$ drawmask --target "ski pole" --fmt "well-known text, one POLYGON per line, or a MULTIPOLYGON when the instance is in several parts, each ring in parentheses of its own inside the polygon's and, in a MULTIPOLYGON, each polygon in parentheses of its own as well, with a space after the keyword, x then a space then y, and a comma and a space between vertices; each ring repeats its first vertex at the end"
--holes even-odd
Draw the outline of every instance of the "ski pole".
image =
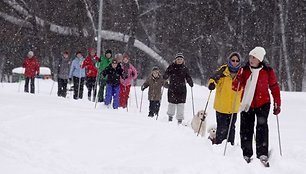
POLYGON ((138 102, 137 98, 136 85, 134 80, 133 79, 134 86, 133 84, 134 88, 135 96, 136 107, 138 110, 138 102))
MULTIPOLYGON (((223 155, 225 156, 228 142, 229 137, 232 124, 234 112, 236 104, 238 93, 240 86, 240 82, 239 80, 238 84, 235 94, 234 100, 232 108, 232 112, 230 120, 230 123, 228 129, 226 140, 224 151, 223 155)), ((243 70, 241 67, 241 71, 240 74, 242 74, 243 70)))
MULTIPOLYGON (((208 98, 205 106, 204 113, 206 113, 206 112, 210 98, 212 91, 213 90, 210 90, 208 98)), ((201 118, 201 120, 198 131, 197 132, 197 136, 198 136, 203 122, 204 120, 204 118, 201 118)))
POLYGON ((140 111, 138 112, 141 112, 142 106, 143 95, 143 91, 142 90, 141 96, 140 107, 140 111))
POLYGON ((19 75, 19 79, 18 92, 20 92, 21 80, 21 75, 19 75))
POLYGON ((193 88, 191 86, 191 93, 192 99, 192 103, 193 115, 195 115, 194 102, 193 92, 193 88))
MULTIPOLYGON (((281 140, 280 133, 279 122, 278 115, 276 115, 277 124, 278 134, 278 139, 279 145, 280 155, 282 156, 281 140)), ((277 108, 277 105, 276 106, 277 108)))
MULTIPOLYGON (((160 105, 161 105, 162 99, 164 89, 164 85, 162 88, 161 95, 160 105)), ((156 120, 158 120, 158 115, 157 113, 156 120)))
POLYGON ((38 93, 40 93, 39 86, 39 78, 37 78, 37 81, 38 93))
MULTIPOLYGON (((98 100, 98 96, 99 92, 97 89, 98 89, 98 83, 100 83, 100 77, 99 68, 98 70, 98 74, 96 78, 96 81, 94 89, 95 93, 94 91, 95 97, 95 106, 94 107, 96 108, 98 100)), ((100 88, 100 85, 99 86, 100 88)))
POLYGON ((54 79, 52 85, 50 92, 50 96, 51 95, 54 87, 55 81, 54 79))

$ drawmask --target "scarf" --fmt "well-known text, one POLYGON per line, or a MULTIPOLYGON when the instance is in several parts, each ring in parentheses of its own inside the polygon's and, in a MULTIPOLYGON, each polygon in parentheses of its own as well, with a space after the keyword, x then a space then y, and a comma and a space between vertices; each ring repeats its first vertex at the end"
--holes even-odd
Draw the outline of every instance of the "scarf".
POLYGON ((255 68, 250 67, 251 73, 251 74, 247 80, 242 100, 240 107, 240 111, 243 111, 248 112, 249 109, 251 105, 254 95, 258 79, 259 73, 262 68, 262 67, 254 69, 255 68))

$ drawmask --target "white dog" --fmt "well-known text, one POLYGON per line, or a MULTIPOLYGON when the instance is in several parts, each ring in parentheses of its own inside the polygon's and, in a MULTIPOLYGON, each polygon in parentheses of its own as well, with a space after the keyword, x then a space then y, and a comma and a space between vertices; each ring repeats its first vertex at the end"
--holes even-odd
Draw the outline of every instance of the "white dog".
POLYGON ((201 111, 198 111, 196 115, 195 114, 191 122, 191 126, 194 131, 194 133, 197 133, 199 130, 199 132, 199 134, 203 137, 205 135, 206 129, 206 122, 207 112, 206 114, 203 110, 199 110, 201 111), (201 125, 200 132, 199 129, 200 125, 201 123, 201 125), (203 120, 202 123, 201 122, 201 120, 203 120))
POLYGON ((207 131, 209 135, 208 138, 209 139, 212 141, 212 144, 216 144, 216 126, 214 125, 215 126, 211 126, 207 131))

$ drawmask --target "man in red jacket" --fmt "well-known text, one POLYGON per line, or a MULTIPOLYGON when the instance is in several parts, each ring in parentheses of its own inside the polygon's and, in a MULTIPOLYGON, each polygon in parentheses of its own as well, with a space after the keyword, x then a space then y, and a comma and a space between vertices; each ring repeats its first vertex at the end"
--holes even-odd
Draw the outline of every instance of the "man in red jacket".
POLYGON ((270 109, 270 95, 268 90, 270 89, 271 93, 273 97, 273 114, 277 116, 280 112, 281 101, 280 94, 280 89, 274 70, 263 62, 264 57, 266 53, 264 48, 260 47, 255 47, 249 54, 249 60, 247 64, 240 69, 233 83, 233 90, 237 90, 238 87, 243 89, 242 99, 240 108, 241 114, 240 134, 241 142, 241 146, 243 153, 244 159, 249 163, 253 154, 252 144, 253 140, 255 115, 257 119, 256 128, 256 156, 263 162, 267 162, 269 157, 268 154, 269 136, 268 123, 267 121, 270 109))
POLYGON ((99 60, 98 56, 96 54, 96 50, 93 48, 89 48, 88 50, 89 54, 88 55, 85 59, 81 66, 81 68, 86 68, 86 85, 88 89, 88 100, 91 101, 91 96, 93 90, 93 99, 92 101, 95 101, 96 93, 97 92, 96 85, 96 79, 98 74, 98 70, 96 66, 96 64, 99 60))
POLYGON ((28 93, 29 91, 28 87, 29 85, 29 81, 31 82, 30 87, 30 92, 33 93, 35 92, 35 85, 34 80, 36 75, 39 75, 39 70, 40 66, 38 61, 36 57, 34 55, 33 51, 29 51, 26 58, 24 60, 23 64, 23 68, 25 68, 24 77, 25 75, 25 82, 24 91, 28 93))

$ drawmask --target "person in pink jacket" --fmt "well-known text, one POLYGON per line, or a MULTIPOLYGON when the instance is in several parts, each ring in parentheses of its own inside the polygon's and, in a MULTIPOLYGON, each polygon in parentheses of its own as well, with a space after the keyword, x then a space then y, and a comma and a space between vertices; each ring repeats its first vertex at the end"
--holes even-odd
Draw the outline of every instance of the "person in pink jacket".
POLYGON ((137 79, 137 71, 135 67, 130 63, 129 62, 129 57, 127 53, 124 53, 123 55, 123 59, 121 64, 123 71, 123 78, 120 79, 120 107, 125 108, 127 107, 127 103, 129 96, 131 84, 133 80, 137 79))

